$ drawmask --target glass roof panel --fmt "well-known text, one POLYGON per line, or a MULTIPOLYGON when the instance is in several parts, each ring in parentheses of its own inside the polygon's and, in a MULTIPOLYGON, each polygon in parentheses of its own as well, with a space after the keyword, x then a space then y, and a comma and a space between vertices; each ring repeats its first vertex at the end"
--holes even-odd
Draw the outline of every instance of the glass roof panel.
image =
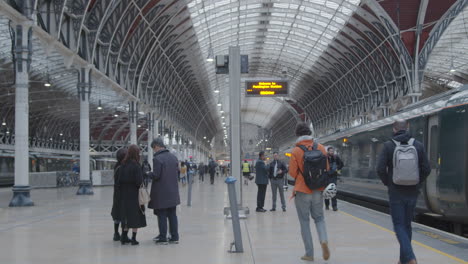
MULTIPOLYGON (((194 23, 194 27, 204 58, 208 57, 211 50, 217 55, 227 55, 229 46, 240 45, 242 54, 249 55, 249 61, 252 71, 244 78, 261 77, 279 78, 284 76, 281 73, 284 68, 288 69, 287 75, 290 79, 291 92, 298 87, 293 86, 298 84, 314 66, 316 61, 345 24, 360 4, 360 0, 306 0, 302 1, 284 0, 274 0, 268 3, 260 3, 255 0, 193 0, 188 6, 194 23), (269 77, 267 73, 272 73, 269 77)), ((215 75, 213 63, 207 62, 205 64, 211 86, 219 88, 218 100, 228 109, 227 88, 226 76, 215 75)), ((265 120, 262 125, 269 123, 269 114, 267 119, 251 107, 258 107, 258 99, 249 99, 243 98, 243 109, 252 111, 255 120, 265 120)), ((274 107, 279 111, 284 111, 279 107, 274 107)), ((271 112, 273 117, 276 110, 271 112)), ((271 103, 275 103, 274 99, 271 103)))

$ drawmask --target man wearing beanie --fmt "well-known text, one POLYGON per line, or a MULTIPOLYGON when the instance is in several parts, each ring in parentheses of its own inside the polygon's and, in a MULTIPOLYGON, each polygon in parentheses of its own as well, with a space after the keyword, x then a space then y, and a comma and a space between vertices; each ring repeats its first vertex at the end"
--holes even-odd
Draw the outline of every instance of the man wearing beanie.
MULTIPOLYGON (((304 151, 300 146, 305 147, 311 151, 314 146, 314 141, 311 135, 312 133, 307 123, 299 123, 296 127, 296 135, 298 138, 296 142, 296 147, 292 150, 292 154, 289 165, 289 173, 296 180, 294 188, 295 204, 299 220, 303 242, 304 243, 306 254, 300 259, 308 261, 314 261, 314 255, 313 244, 310 226, 310 216, 314 219, 315 224, 322 250, 323 259, 328 260, 330 256, 330 252, 328 246, 328 241, 325 221, 323 207, 323 197, 322 192, 324 188, 312 190, 306 185, 302 172, 304 169, 304 151)), ((315 147, 322 152, 326 158, 327 153, 324 146, 318 143, 315 147)), ((327 170, 329 170, 328 160, 327 162, 327 170)))

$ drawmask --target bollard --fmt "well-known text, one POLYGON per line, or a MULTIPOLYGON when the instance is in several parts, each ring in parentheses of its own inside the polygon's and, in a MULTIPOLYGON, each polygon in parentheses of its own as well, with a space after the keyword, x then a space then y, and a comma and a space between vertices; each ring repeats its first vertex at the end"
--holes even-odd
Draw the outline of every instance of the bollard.
POLYGON ((192 192, 192 173, 188 172, 190 173, 187 173, 188 189, 188 195, 187 202, 187 206, 191 206, 192 204, 192 198, 191 200, 192 192))
POLYGON ((236 192, 235 186, 236 178, 231 176, 227 177, 225 181, 228 187, 229 200, 230 204, 231 217, 233 229, 234 237, 234 241, 231 245, 231 249, 228 251, 231 253, 242 253, 243 251, 242 238, 241 236, 240 221, 237 203, 236 192), (235 250, 231 250, 233 245, 235 246, 235 250))

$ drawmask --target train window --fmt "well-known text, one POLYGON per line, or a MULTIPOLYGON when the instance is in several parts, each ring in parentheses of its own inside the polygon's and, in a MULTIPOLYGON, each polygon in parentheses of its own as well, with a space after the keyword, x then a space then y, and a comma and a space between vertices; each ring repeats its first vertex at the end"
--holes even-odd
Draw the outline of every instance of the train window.
POLYGON ((431 132, 430 139, 430 150, 429 157, 430 163, 432 168, 436 168, 438 164, 437 159, 438 161, 438 142, 439 132, 438 125, 435 125, 430 128, 431 132))

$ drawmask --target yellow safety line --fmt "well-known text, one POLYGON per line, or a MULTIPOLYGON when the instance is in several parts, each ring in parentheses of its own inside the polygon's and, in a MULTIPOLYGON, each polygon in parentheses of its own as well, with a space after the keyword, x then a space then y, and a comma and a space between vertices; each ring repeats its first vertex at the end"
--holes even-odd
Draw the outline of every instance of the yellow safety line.
MULTIPOLYGON (((464 264, 468 264, 468 262, 446 253, 429 246, 417 241, 413 240, 412 241, 413 243, 423 247, 434 252, 442 255, 458 262, 464 264)), ((341 211, 338 211, 343 214, 351 217, 355 219, 370 225, 387 232, 392 234, 396 234, 394 232, 388 229, 378 225, 365 220, 345 212, 341 211)))

